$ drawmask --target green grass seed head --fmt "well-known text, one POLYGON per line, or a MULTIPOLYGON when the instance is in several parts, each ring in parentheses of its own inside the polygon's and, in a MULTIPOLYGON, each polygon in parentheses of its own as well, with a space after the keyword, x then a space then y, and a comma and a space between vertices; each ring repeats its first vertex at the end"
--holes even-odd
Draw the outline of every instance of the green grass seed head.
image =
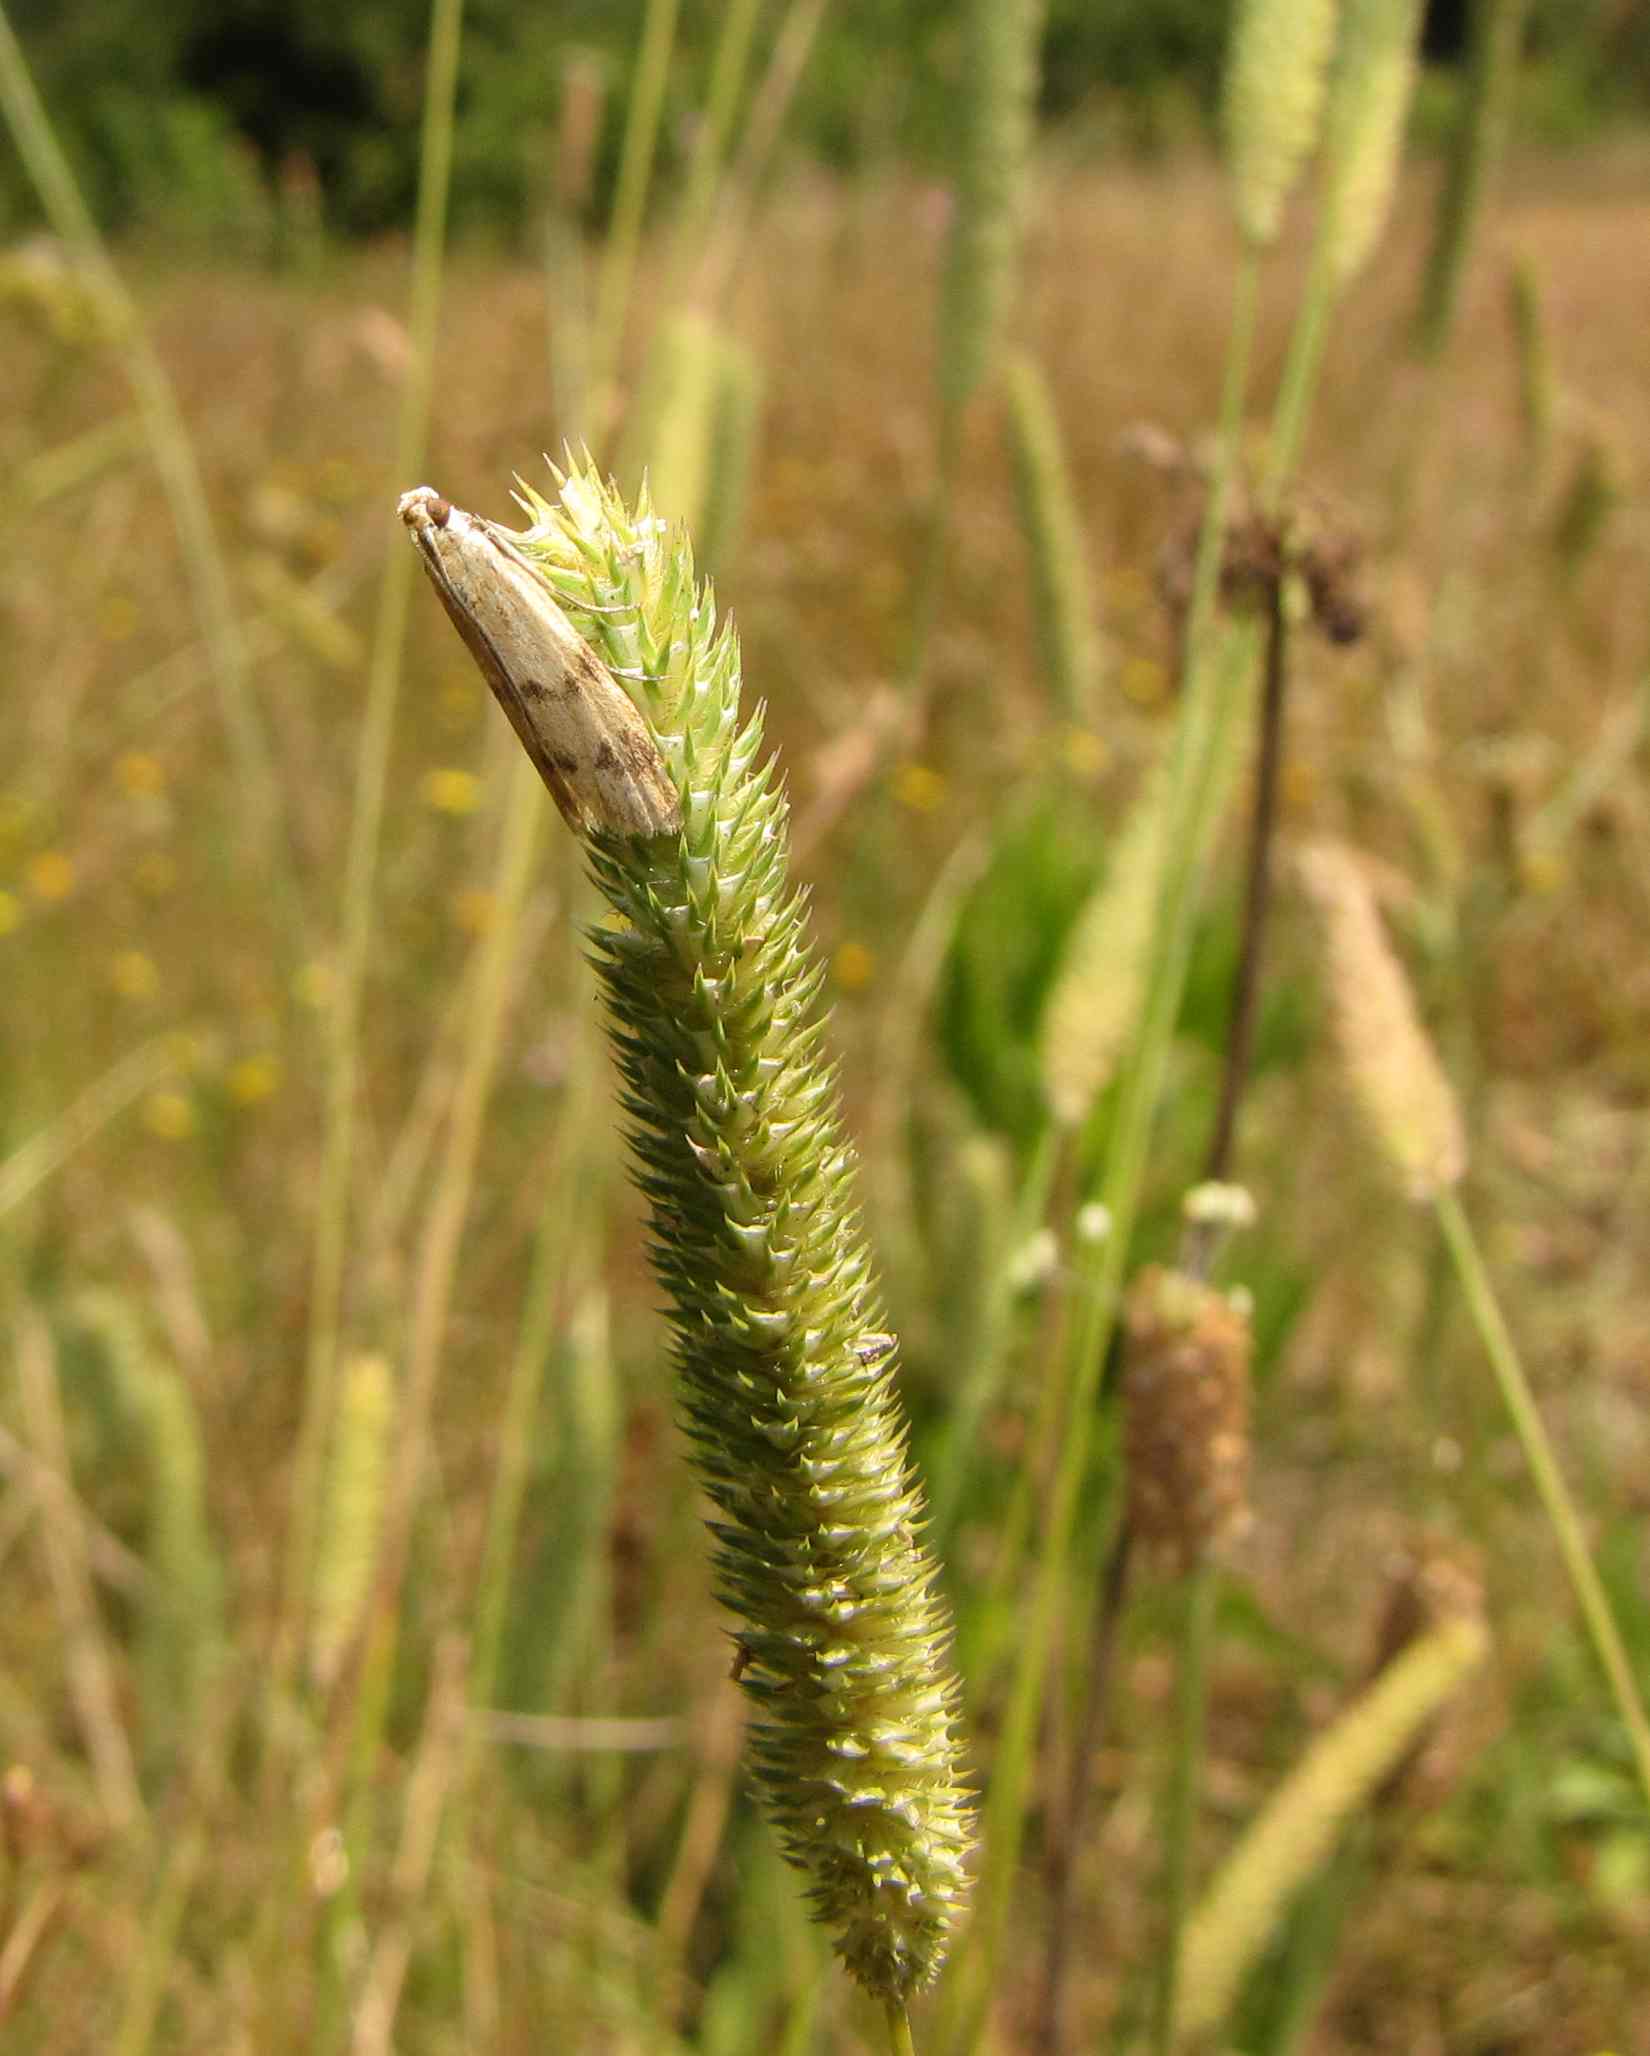
POLYGON ((1322 229, 1329 271, 1336 288, 1344 287, 1362 269, 1384 230, 1395 190, 1404 132, 1415 76, 1420 0, 1346 0, 1326 129, 1329 158, 1322 229))
POLYGON ((1014 287, 1032 145, 1043 12, 1042 0, 968 0, 963 37, 965 73, 955 204, 940 313, 940 383, 943 411, 953 422, 988 372, 1014 287))
POLYGON ((1074 1127, 1086 1120, 1099 1094, 1113 1078, 1136 1022, 1144 998, 1158 908, 1168 768, 1166 757, 1152 772, 1115 839, 1104 876, 1076 918, 1044 1015, 1041 1040, 1044 1088, 1053 1114, 1064 1126, 1074 1127))
POLYGON ((371 1584, 379 1544, 394 1418, 395 1384, 389 1362, 381 1353, 363 1352, 351 1356, 342 1367, 338 1405, 316 1546, 309 1652, 311 1674, 323 1690, 330 1687, 360 1625, 371 1584))
POLYGON ((1014 351, 1004 365, 1004 384, 1020 511, 1031 569, 1035 625, 1045 674, 1056 704, 1067 719, 1080 720, 1089 712, 1099 671, 1099 649, 1087 546, 1052 394, 1040 364, 1026 352, 1014 351))
POLYGON ((1337 0, 1246 0, 1237 13, 1226 69, 1224 121, 1236 212, 1243 238, 1257 248, 1275 241, 1286 201, 1318 137, 1336 25, 1337 0))
POLYGON ((587 835, 592 872, 620 922, 590 936, 609 1009, 637 1180, 649 1204, 653 1262, 668 1296, 683 1421, 714 1516, 716 1585, 736 1617, 754 1776, 787 1853, 851 1973, 884 2002, 899 2003, 935 1975, 962 1901, 971 1812, 961 1770, 949 1621, 920 1532, 925 1512, 893 1383, 895 1349, 870 1268, 819 999, 823 971, 806 938, 804 897, 787 879, 787 801, 762 746, 762 715, 741 713, 738 642, 695 577, 686 537, 577 468, 554 506, 528 496, 537 525, 524 543, 571 619, 633 695, 681 802, 680 832, 587 835))
POLYGON ((1489 1647, 1487 1632, 1475 1613, 1450 1617, 1404 1649, 1365 1692, 1313 1743, 1229 1855, 1187 1927, 1181 1958, 1174 2045, 1219 2028, 1290 1902, 1329 1854, 1345 1824, 1367 1803, 1411 1750, 1421 1732, 1484 1659, 1489 1647))
POLYGON ((225 1568, 208 1519, 205 1439, 193 1394, 177 1365, 152 1345, 135 1304, 115 1291, 89 1290, 77 1296, 71 1308, 72 1324, 92 1342, 108 1384, 112 1422, 120 1438, 119 1467, 142 1477, 143 1557, 149 1574, 136 1653, 146 1764, 154 1772, 187 1746, 202 1694, 225 1641, 225 1568))

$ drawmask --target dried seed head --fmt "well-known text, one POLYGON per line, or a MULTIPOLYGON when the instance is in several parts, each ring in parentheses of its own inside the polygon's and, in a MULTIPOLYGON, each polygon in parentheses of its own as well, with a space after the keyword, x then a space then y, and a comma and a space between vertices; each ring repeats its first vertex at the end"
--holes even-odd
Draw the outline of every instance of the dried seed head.
POLYGON ((1249 0, 1238 11, 1226 72, 1225 122, 1239 227, 1247 242, 1259 248, 1270 244, 1276 237, 1284 204, 1318 137, 1336 21, 1336 0, 1249 0))
POLYGON ((1394 193, 1406 119, 1413 85, 1421 0, 1347 0, 1328 120, 1329 169, 1322 228, 1329 271, 1337 289, 1348 283, 1363 266, 1383 231, 1394 193))
POLYGON ((1187 1571, 1216 1543, 1243 1528, 1248 1517, 1250 1331, 1246 1314, 1215 1288, 1184 1273, 1153 1266, 1141 1274, 1131 1291, 1127 1308, 1123 1383, 1130 1529, 1139 1540, 1170 1546, 1187 1571))
POLYGON ((1323 918, 1327 958, 1327 978, 1335 1031, 1346 1073, 1375 1140, 1414 1198, 1424 1200, 1461 1179, 1468 1157, 1458 1102, 1418 1016, 1406 977, 1388 938, 1367 874, 1350 850, 1321 843, 1297 854, 1297 871, 1323 918))

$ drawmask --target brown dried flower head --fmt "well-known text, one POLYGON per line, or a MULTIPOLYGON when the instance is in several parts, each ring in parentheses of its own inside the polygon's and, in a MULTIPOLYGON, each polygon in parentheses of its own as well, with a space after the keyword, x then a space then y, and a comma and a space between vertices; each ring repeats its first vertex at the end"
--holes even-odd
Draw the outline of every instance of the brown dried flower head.
POLYGON ((1185 1273, 1154 1266, 1141 1273, 1130 1293, 1126 1319, 1124 1370, 1125 1439, 1131 1531, 1140 1541, 1166 1546, 1190 1570, 1212 1547, 1248 1524, 1250 1324, 1244 1310, 1218 1289, 1185 1273))

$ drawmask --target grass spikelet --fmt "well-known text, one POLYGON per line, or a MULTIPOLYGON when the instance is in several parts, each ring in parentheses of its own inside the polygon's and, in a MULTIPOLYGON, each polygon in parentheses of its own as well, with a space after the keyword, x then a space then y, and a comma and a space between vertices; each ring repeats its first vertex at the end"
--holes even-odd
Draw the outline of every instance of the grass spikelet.
POLYGON ((1319 843, 1297 856, 1299 874, 1323 919, 1327 958, 1326 975, 1336 1034, 1347 1076, 1377 1144, 1414 1198, 1424 1201, 1458 1182, 1467 1166, 1466 1140, 1458 1103, 1417 1013, 1407 978, 1387 936, 1369 879, 1353 854, 1342 847, 1319 843))
POLYGON ((1343 288, 1362 269, 1384 229, 1394 193, 1406 119, 1415 75, 1415 50, 1420 17, 1419 0, 1346 0, 1328 117, 1329 164, 1322 230, 1327 268, 1335 289, 1343 288))
POLYGON ((1286 201, 1317 140, 1336 28, 1336 0, 1246 0, 1237 13, 1226 67, 1224 120, 1236 212, 1241 233, 1251 246, 1263 249, 1275 240, 1286 201))
POLYGON ((1123 1387, 1130 1532, 1140 1540, 1170 1548, 1185 1571, 1194 1568, 1220 1540, 1241 1528, 1248 1519, 1250 1329, 1246 1315, 1226 1294, 1188 1274, 1152 1265, 1135 1281, 1127 1308, 1123 1387))
POLYGON ((330 1688, 359 1625, 369 1591, 378 1546, 390 1452, 395 1392, 393 1375, 385 1356, 364 1351, 349 1358, 341 1369, 339 1401, 323 1499, 319 1514, 309 1649, 310 1673, 322 1691, 330 1688))
POLYGON ((1049 999, 1041 1030, 1044 1089, 1056 1119, 1068 1128, 1082 1123, 1115 1073, 1143 1004, 1158 910, 1160 841, 1167 798, 1167 762, 1154 770, 1115 841, 1104 876, 1073 924, 1064 959, 1049 999))
POLYGON ((1069 719, 1082 720, 1089 711, 1099 670, 1099 650, 1086 540, 1077 506, 1052 393, 1039 363, 1027 353, 1014 351, 1005 365, 1004 384, 1021 520, 1027 543, 1036 630, 1044 672, 1056 705, 1069 719))
POLYGON ((528 496, 537 526, 522 542, 576 626, 633 696, 681 805, 681 831, 587 834, 590 869, 620 922, 590 935, 608 1004, 639 1185, 650 1204, 653 1262, 668 1295, 684 1421, 704 1488, 714 1504, 716 1587, 735 1614, 755 1778, 790 1861, 806 1875, 812 1905, 851 1973, 894 2014, 937 1970, 961 1902, 970 1817, 959 1759, 947 1613, 936 1590, 937 1567, 918 1539, 924 1508, 893 1383, 894 1354, 855 1209, 855 1155, 845 1139, 818 998, 824 970, 805 940, 803 897, 786 878, 786 800, 762 751, 762 713, 741 717, 739 645, 694 577, 690 547, 642 502, 632 511, 586 467, 563 482, 559 506, 528 496))
POLYGON ((963 37, 963 98, 956 200, 940 314, 940 382, 943 419, 953 424, 988 372, 1014 282, 1033 130, 1043 0, 968 0, 963 37))
POLYGON ((72 1324, 92 1343, 108 1387, 108 1417, 120 1447, 120 1468, 143 1478, 143 1556, 150 1574, 136 1655, 147 1768, 162 1769, 187 1742, 213 1662, 224 1641, 224 1569, 207 1519, 205 1446, 193 1397, 176 1367, 152 1348, 135 1309, 115 1292, 89 1291, 78 1296, 72 1308, 72 1324))
POLYGON ((1176 2043, 1219 2026, 1287 1903, 1328 1855, 1341 1828, 1367 1801, 1409 1751, 1418 1733, 1485 1657, 1489 1646, 1486 1629, 1477 1617, 1463 1614, 1414 1641, 1312 1746, 1229 1856, 1188 1927, 1183 1947, 1175 2022, 1176 2043))

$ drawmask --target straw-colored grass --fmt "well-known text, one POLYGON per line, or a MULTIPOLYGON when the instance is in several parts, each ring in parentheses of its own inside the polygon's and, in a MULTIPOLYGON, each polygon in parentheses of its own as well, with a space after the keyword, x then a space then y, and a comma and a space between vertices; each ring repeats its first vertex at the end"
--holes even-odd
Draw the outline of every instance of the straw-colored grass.
MULTIPOLYGON (((0 598, 13 657, 0 686, 13 744, 0 785, 5 1289, 16 1376, 3 1386, 0 1988, 19 2047, 864 2047, 844 1979, 820 1976, 806 1921, 725 1766, 729 1656, 673 1442, 672 1398, 612 1117, 575 1027, 571 886, 548 867, 522 895, 518 981, 503 1009, 456 1248, 381 1743, 361 1770, 343 1883, 331 1786, 354 1734, 318 1715, 270 1747, 292 1775, 249 1775, 258 1721, 232 1719, 223 1775, 148 1789, 135 1745, 143 1507, 100 1447, 40 1312, 94 1282, 139 1300, 158 1339, 168 1296, 147 1254, 138 1209, 175 1223, 199 1329, 173 1350, 205 1447, 205 1512, 226 1563, 230 1683, 260 1709, 292 1486, 324 1069, 316 1046, 337 1032, 339 963, 290 961, 266 896, 220 859, 233 772, 167 526, 117 445, 12 531, 0 598), (495 1711, 554 1716, 551 1729, 461 1722, 453 1682, 495 1711)), ((1496 295, 1468 293, 1432 445, 1397 536, 1384 531, 1385 457, 1409 417, 1392 369, 1422 255, 1418 188, 1329 335, 1310 448, 1317 476, 1359 499, 1381 546, 1370 569, 1374 631, 1344 651, 1303 638, 1281 799, 1291 838, 1354 840, 1390 882, 1430 1014, 1449 1014, 1448 904, 1416 827, 1418 781, 1448 822, 1485 972, 1457 1029, 1481 1081, 1473 1085, 1472 1213, 1633 1669, 1643 1671, 1631 1510, 1647 1487, 1643 748, 1611 747, 1608 776, 1573 789, 1566 770, 1614 735, 1650 649, 1650 557, 1631 497, 1561 587, 1545 541, 1555 508, 1528 481, 1518 362, 1496 295), (1507 849, 1564 823, 1563 859, 1526 878, 1507 849)), ((1255 1294, 1254 1521, 1220 1592, 1192 1898, 1362 1668, 1379 1605, 1379 1561, 1422 1513, 1471 1531, 1484 1559, 1495 1647, 1471 1698, 1472 1743, 1381 1816, 1378 1863, 1344 1926, 1312 2045, 1330 2056, 1410 2056, 1454 2023, 1521 2056, 1627 2050, 1641 2013, 1642 1811, 1560 1562, 1462 1321, 1445 1322, 1426 1413, 1404 1377, 1418 1263, 1412 1218, 1376 1177, 1302 994, 1319 980, 1315 930, 1286 911, 1242 1175, 1261 1205, 1239 1269, 1255 1294)), ((1008 453, 992 422, 963 436, 928 725, 867 791, 823 814, 805 869, 835 999, 849 1129, 866 1134, 875 1051, 900 1050, 909 1237, 888 1245, 918 1458, 946 1449, 984 1158, 928 1030, 906 942, 949 857, 1050 767, 1092 803, 1098 835, 1126 820, 1174 717, 1174 645, 1153 590, 1156 547, 1185 514, 1115 454, 1120 429, 1143 414, 1195 433, 1213 417, 1234 237, 1224 176, 1190 164, 1154 172, 1049 168, 1015 324, 1044 368, 1107 638, 1094 739, 1053 720, 1039 666, 1008 453)), ((933 296, 944 254, 931 196, 898 181, 855 198, 821 184, 781 191, 717 314, 766 385, 742 538, 718 572, 800 819, 901 663, 913 507, 921 505, 933 296)), ((353 1344, 403 1335, 464 1053, 468 975, 499 889, 486 707, 443 623, 411 640, 362 963, 358 1129, 352 1153, 367 1233, 344 1248, 353 1344)), ((384 311, 406 303, 402 259, 360 252, 301 287, 259 276, 131 267, 131 284, 189 409, 216 521, 265 521, 272 488, 303 509, 282 565, 358 638, 370 635, 400 393, 384 311)), ((992 1283, 993 1369, 946 1511, 977 1770, 989 1778, 1001 1693, 970 1652, 1014 1649, 1026 1620, 1025 1580, 991 1581, 1021 1479, 1033 1516, 1048 1504, 1049 1454, 1035 1436, 1041 1370, 1081 1306, 1070 1186, 1052 1180, 1043 1268, 992 1283)), ((1649 475, 1634 257, 1639 207, 1609 166, 1538 186, 1527 167, 1501 204, 1539 287, 1544 336, 1630 493, 1649 475)), ((1156 1836, 1144 1826, 1166 1765, 1162 1612, 1143 1600, 1123 1639, 1092 1827, 1076 1857, 1071 2033, 1103 2047, 1155 1940, 1156 1836)), ((462 254, 434 357, 442 408, 427 476, 501 516, 497 481, 572 424, 544 414, 544 282, 529 265, 462 254)), ((289 612, 251 639, 308 897, 332 905, 348 836, 364 698, 289 612)), ((1 314, 14 386, 8 450, 27 462, 126 407, 105 362, 1 314)), ((1146 1195, 1146 1235, 1162 1238, 1209 1111, 1209 993, 1193 978, 1146 1195)), ((1047 1908, 1035 1864, 1016 1872, 989 1999, 1004 2050, 1027 2048, 1025 1974, 1047 1908)), ((1046 1713, 1030 1760, 1028 1854, 1044 1800, 1063 1792, 1070 1699, 1046 1713)), ((1287 234, 1259 299, 1258 369, 1278 363, 1301 252, 1287 234)), ((1219 958, 1234 855, 1219 841, 1194 971, 1219 958)), ((1109 1443, 1098 1433, 1078 1529, 1097 1556, 1109 1443)), ((994 1137, 991 1167, 1011 1205, 1035 1165, 994 1137)), ((669 247, 641 246, 641 306, 669 247)), ((1090 1600, 1080 1577, 1061 1587, 1076 1632, 1090 1600)))

